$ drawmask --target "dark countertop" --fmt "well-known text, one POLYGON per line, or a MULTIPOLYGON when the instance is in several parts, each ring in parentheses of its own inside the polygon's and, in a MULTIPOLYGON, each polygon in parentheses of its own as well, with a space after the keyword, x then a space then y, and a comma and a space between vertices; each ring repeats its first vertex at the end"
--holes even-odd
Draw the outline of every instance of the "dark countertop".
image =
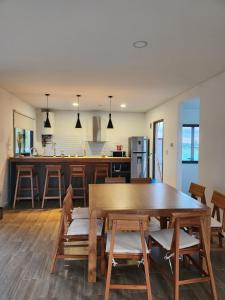
POLYGON ((23 157, 13 157, 9 158, 10 163, 11 162, 20 163, 41 163, 68 162, 81 163, 79 162, 86 163, 109 163, 116 162, 121 163, 130 162, 130 157, 119 157, 99 156, 86 156, 82 157, 76 156, 37 156, 38 157, 32 156, 25 156, 23 157))

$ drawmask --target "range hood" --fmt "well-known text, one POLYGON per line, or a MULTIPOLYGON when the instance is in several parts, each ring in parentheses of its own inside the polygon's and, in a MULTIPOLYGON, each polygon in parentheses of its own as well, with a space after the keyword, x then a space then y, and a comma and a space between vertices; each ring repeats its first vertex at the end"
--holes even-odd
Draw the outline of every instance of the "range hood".
POLYGON ((103 143, 107 141, 103 140, 103 137, 101 125, 101 116, 93 116, 92 121, 92 139, 88 142, 103 143))

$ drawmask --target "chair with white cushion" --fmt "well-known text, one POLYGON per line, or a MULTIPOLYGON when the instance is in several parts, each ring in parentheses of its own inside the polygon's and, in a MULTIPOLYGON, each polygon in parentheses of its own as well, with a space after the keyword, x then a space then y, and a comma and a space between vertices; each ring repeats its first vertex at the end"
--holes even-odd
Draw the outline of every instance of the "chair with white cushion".
POLYGON ((113 230, 107 233, 106 252, 108 255, 108 265, 106 285, 105 291, 105 295, 104 299, 107 300, 109 299, 109 293, 110 289, 142 290, 146 290, 147 294, 147 300, 152 299, 150 281, 149 274, 148 253, 149 253, 146 242, 144 236, 144 231, 146 231, 148 227, 149 217, 145 215, 117 214, 108 214, 109 223, 109 227, 113 230), (145 276, 146 280, 146 284, 141 285, 121 284, 112 284, 111 281, 112 265, 116 265, 118 263, 114 259, 128 259, 139 260, 144 263, 145 276))
POLYGON ((70 205, 71 207, 72 219, 89 219, 89 207, 74 207, 73 204, 73 189, 71 184, 70 184, 67 190, 67 192, 69 192, 71 196, 71 201, 70 205))
POLYGON ((206 204, 205 189, 207 189, 203 186, 195 183, 191 183, 189 188, 189 192, 191 195, 191 197, 197 200, 200 199, 200 200, 202 204, 206 204))
POLYGON ((150 246, 153 245, 159 246, 161 248, 166 252, 164 259, 172 259, 173 263, 173 270, 171 275, 161 267, 162 273, 166 278, 170 278, 172 283, 174 286, 174 299, 176 300, 180 299, 179 296, 179 286, 184 285, 200 282, 209 282, 211 289, 212 299, 217 299, 215 284, 212 269, 210 255, 209 250, 207 246, 207 239, 203 224, 204 220, 200 212, 193 212, 191 213, 176 213, 172 214, 171 228, 165 229, 158 231, 151 232, 150 237, 151 241, 150 246), (180 279, 179 268, 179 257, 182 255, 186 257, 186 255, 193 264, 199 270, 200 274, 198 277, 191 278, 187 279, 180 279), (185 232, 182 228, 192 226, 199 228, 199 239, 185 232), (207 271, 203 271, 201 265, 201 258, 199 262, 191 256, 196 253, 205 258, 207 271))
MULTIPOLYGON (((87 249, 88 249, 89 223, 89 219, 72 219, 71 210, 71 203, 72 199, 70 193, 68 192, 65 197, 63 203, 63 208, 61 217, 60 221, 59 230, 54 250, 52 262, 51 267, 51 273, 55 272, 56 263, 58 259, 87 259, 88 257, 87 249), (69 248, 67 247, 74 249, 73 253, 67 253, 66 249, 69 248), (85 254, 83 249, 86 248, 85 254)), ((100 257, 101 261, 101 271, 104 272, 104 238, 102 233, 103 231, 103 220, 97 220, 97 238, 101 245, 101 253, 100 257)))
POLYGON ((214 206, 213 207, 212 215, 211 220, 211 234, 212 240, 214 235, 218 235, 217 236, 219 240, 219 247, 213 247, 213 249, 223 250, 225 249, 223 246, 223 240, 225 237, 225 195, 220 193, 216 191, 214 191, 212 196, 212 200, 211 201, 214 206), (222 210, 222 219, 220 213, 222 210))

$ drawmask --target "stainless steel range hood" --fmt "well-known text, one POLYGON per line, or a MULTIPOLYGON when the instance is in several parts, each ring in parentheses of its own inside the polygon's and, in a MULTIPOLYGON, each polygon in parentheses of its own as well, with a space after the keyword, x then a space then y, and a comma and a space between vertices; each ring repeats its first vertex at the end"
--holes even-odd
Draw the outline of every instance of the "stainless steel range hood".
POLYGON ((101 120, 101 116, 93 116, 92 121, 92 140, 88 142, 104 143, 106 141, 102 140, 102 138, 103 134, 102 136, 101 120))

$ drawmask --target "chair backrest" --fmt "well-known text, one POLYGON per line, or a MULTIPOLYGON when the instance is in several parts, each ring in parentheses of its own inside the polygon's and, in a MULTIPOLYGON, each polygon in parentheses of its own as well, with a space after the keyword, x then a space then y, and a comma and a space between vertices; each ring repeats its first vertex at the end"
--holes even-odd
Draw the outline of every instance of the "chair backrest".
POLYGON ((115 230, 116 231, 139 231, 143 230, 144 231, 148 229, 149 221, 149 216, 147 215, 127 214, 117 213, 119 214, 109 214, 108 217, 109 223, 109 227, 115 230))
POLYGON ((126 183, 126 178, 124 177, 106 177, 105 179, 105 183, 109 184, 118 183, 126 183))
POLYGON ((212 196, 212 200, 211 201, 214 205, 212 213, 212 217, 214 217, 216 216, 218 221, 220 222, 221 221, 220 214, 220 210, 222 210, 222 228, 224 232, 225 230, 225 195, 216 191, 214 191, 212 196))
POLYGON ((147 184, 151 183, 151 178, 131 178, 130 182, 133 183, 143 184, 147 184))
POLYGON ((190 185, 189 192, 194 199, 198 200, 199 197, 201 201, 201 203, 206 204, 205 189, 206 189, 205 187, 195 183, 191 183, 190 185))
POLYGON ((72 196, 70 197, 73 197, 73 191, 72 184, 70 184, 67 189, 66 193, 68 193, 72 196))
POLYGON ((202 235, 204 234, 205 236, 204 229, 204 213, 202 212, 183 212, 179 213, 173 213, 171 219, 169 227, 174 229, 174 231, 171 246, 171 250, 175 252, 176 251, 178 251, 179 247, 179 241, 180 229, 186 227, 195 227, 199 228, 200 236, 200 240, 202 240, 202 235))
POLYGON ((31 173, 33 171, 34 167, 34 165, 17 165, 16 167, 17 171, 22 172, 30 172, 31 173))
POLYGON ((63 225, 66 225, 67 224, 67 227, 72 221, 72 212, 73 206, 72 197, 70 193, 67 193, 63 201, 63 210, 64 218, 64 222, 66 222, 66 224, 63 225))

